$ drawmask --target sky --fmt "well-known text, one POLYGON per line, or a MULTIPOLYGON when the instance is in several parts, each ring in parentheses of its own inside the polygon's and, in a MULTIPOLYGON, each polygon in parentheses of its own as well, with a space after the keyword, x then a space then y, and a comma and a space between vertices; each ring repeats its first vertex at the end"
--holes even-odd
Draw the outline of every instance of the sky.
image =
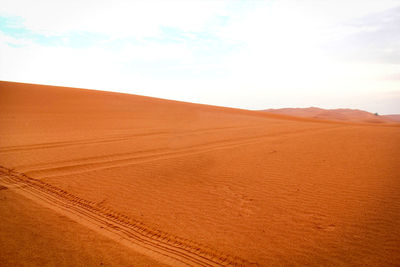
POLYGON ((135 94, 199 103, 256 110, 272 108, 295 107, 352 108, 387 114, 400 113, 400 0, 298 0, 234 1, 215 0, 145 1, 35 0, 0 0, 0 80, 86 88, 135 94))

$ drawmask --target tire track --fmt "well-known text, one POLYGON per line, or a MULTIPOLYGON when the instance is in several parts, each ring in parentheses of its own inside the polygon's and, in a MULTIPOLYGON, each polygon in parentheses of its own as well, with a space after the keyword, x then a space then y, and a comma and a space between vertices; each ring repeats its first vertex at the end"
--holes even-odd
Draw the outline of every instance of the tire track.
POLYGON ((142 133, 127 135, 121 135, 117 137, 106 138, 86 139, 71 141, 52 142, 28 145, 4 147, 5 148, 0 149, 0 153, 19 151, 42 149, 51 148, 62 147, 82 145, 86 145, 106 143, 122 141, 137 137, 145 136, 149 136, 165 134, 169 132, 163 131, 158 132, 148 133, 142 133))
POLYGON ((235 256, 229 255, 189 240, 175 236, 159 230, 151 228, 136 220, 90 201, 79 198, 57 187, 42 181, 0 166, 0 180, 1 184, 16 192, 27 196, 43 205, 49 206, 61 213, 86 225, 94 225, 97 231, 103 233, 117 241, 123 240, 123 243, 148 255, 169 264, 185 266, 243 266, 258 265, 235 256))
POLYGON ((35 175, 40 174, 42 178, 59 175, 74 174, 97 170, 126 166, 134 164, 158 160, 181 157, 191 155, 208 152, 219 149, 224 149, 249 144, 261 141, 257 138, 252 138, 241 142, 235 141, 211 142, 204 145, 204 144, 197 146, 193 146, 183 149, 173 151, 163 150, 166 152, 150 153, 152 150, 136 153, 135 152, 131 153, 115 154, 112 156, 108 156, 96 157, 83 160, 86 163, 79 162, 81 159, 70 161, 66 165, 62 164, 54 168, 54 164, 49 164, 50 168, 46 168, 42 169, 21 167, 16 168, 29 175, 35 175), (110 159, 110 157, 114 157, 114 159, 110 159))
POLYGON ((129 140, 133 138, 140 137, 155 136, 173 134, 186 134, 216 132, 229 129, 237 129, 242 130, 246 129, 261 128, 257 126, 251 127, 235 127, 224 127, 210 128, 191 130, 179 132, 169 131, 159 131, 147 133, 139 133, 133 134, 117 135, 106 138, 85 139, 70 141, 52 142, 27 145, 16 146, 12 146, 4 147, 0 149, 0 153, 5 153, 19 151, 42 149, 52 148, 73 146, 84 145, 94 145, 104 143, 108 143, 124 141, 129 140))
POLYGON ((17 170, 32 176, 40 176, 41 178, 50 177, 61 175, 78 174, 92 171, 126 166, 130 165, 158 160, 167 159, 199 154, 222 149, 227 149, 240 146, 263 142, 267 139, 273 138, 277 136, 280 138, 285 137, 289 137, 295 135, 307 133, 311 131, 315 132, 331 130, 338 127, 320 128, 294 132, 282 133, 275 135, 267 134, 243 138, 209 142, 198 145, 188 146, 184 148, 171 151, 167 149, 156 149, 137 152, 125 153, 119 153, 103 156, 98 156, 67 161, 54 162, 46 164, 42 164, 16 167, 17 170))

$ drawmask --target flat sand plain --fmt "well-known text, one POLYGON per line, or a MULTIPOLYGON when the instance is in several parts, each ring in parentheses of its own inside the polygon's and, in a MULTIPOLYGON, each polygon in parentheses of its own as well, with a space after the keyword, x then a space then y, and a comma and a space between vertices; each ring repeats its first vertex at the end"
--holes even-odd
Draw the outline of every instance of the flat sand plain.
POLYGON ((176 266, 245 266, 320 265, 397 266, 400 261, 400 126, 393 124, 342 123, 172 101, 140 96, 90 90, 4 82, 0 82, 0 260, 4 266, 29 266, 55 265, 76 266, 150 266, 166 264, 176 266))

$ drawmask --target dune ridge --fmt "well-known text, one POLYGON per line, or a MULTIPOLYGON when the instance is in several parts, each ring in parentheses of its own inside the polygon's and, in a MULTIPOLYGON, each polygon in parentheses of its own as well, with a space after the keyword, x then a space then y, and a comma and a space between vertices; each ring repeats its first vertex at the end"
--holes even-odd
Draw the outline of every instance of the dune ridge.
MULTIPOLYGON (((6 82, 0 82, 0 190, 0 201, 4 192, 13 191, 114 241, 118 245, 148 256, 161 264, 178 265, 220 266, 343 265, 396 265, 400 260, 400 232, 398 225, 400 218, 400 126, 390 123, 342 122, 196 104, 132 95, 81 89, 6 82)), ((40 247, 40 238, 26 240, 40 247)), ((8 256, 1 254, 1 246, 8 246, 0 240, 0 259, 8 256)), ((24 236, 15 233, 14 238, 24 240, 24 236)), ((82 240, 90 249, 90 243, 81 236, 82 240)), ((54 223, 49 214, 48 225, 54 223)))
POLYGON ((281 114, 299 117, 310 118, 339 121, 353 122, 376 123, 400 123, 400 115, 396 114, 390 115, 383 115, 375 114, 361 110, 353 109, 325 109, 314 107, 309 108, 292 108, 270 109, 262 110, 265 112, 276 114, 281 114))

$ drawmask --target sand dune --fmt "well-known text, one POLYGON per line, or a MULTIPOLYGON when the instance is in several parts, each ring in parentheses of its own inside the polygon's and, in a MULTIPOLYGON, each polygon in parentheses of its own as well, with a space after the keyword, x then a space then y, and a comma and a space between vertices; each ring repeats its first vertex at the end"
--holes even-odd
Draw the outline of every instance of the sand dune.
POLYGON ((277 114, 283 114, 293 116, 320 119, 326 120, 345 121, 351 122, 372 123, 396 123, 400 122, 400 115, 395 114, 393 115, 376 115, 372 113, 360 110, 350 109, 324 109, 313 107, 308 108, 293 108, 271 109, 263 110, 266 112, 277 114))
POLYGON ((368 116, 358 119, 348 119, 346 123, 322 120, 331 117, 301 118, 284 115, 179 102, 140 96, 71 88, 0 82, 0 215, 11 219, 2 221, 0 231, 0 260, 11 266, 16 264, 41 266, 47 262, 51 265, 97 265, 101 263, 118 266, 125 265, 220 266, 345 265, 394 266, 400 262, 400 128, 398 124, 377 123, 368 116), (72 237, 71 231, 62 229, 76 229, 77 234, 72 237), (63 233, 57 242, 57 230, 63 233), (28 248, 17 251, 19 245, 28 248))
POLYGON ((393 121, 398 122, 400 122, 400 114, 394 114, 390 115, 384 115, 384 117, 388 118, 393 121))
POLYGON ((162 264, 142 255, 129 248, 121 246, 116 242, 93 231, 77 223, 46 208, 14 192, 3 186, 0 189, 0 213, 2 216, 0 222, 0 240, 1 247, 0 260, 1 266, 151 266, 160 265, 162 264))

